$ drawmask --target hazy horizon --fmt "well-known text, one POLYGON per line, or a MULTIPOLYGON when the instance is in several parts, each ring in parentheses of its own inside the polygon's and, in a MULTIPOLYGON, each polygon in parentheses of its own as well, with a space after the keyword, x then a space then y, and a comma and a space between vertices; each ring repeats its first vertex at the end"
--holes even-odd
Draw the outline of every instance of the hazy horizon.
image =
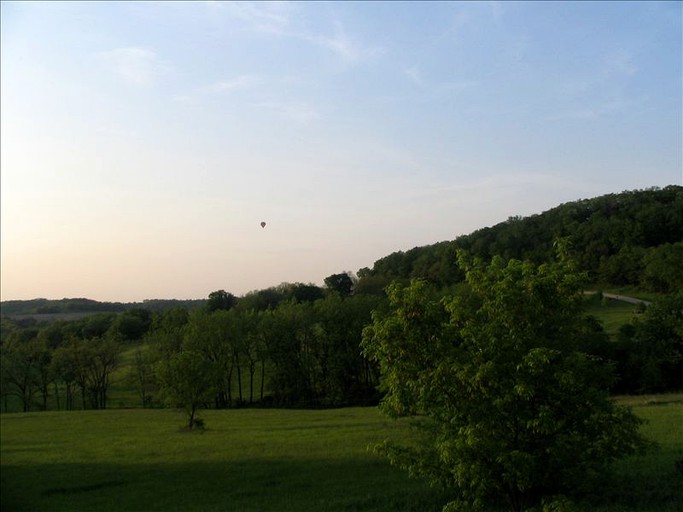
POLYGON ((514 216, 540 213, 563 203, 622 191, 683 184, 682 7, 680 2, 519 3, 515 2, 228 3, 220 2, 1 2, 1 300, 83 298, 115 302, 137 302, 147 299, 201 299, 219 288, 239 296, 288 281, 318 284, 330 274, 358 270, 393 252, 455 238, 514 216))

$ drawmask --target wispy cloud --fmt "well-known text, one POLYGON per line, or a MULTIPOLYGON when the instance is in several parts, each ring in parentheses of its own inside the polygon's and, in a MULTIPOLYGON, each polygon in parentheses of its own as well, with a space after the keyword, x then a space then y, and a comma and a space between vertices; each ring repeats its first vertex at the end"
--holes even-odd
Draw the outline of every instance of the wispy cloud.
POLYGON ((623 49, 619 49, 604 56, 603 61, 602 74, 603 78, 610 78, 614 76, 630 76, 635 74, 638 70, 631 53, 623 49))
POLYGON ((634 103, 630 101, 626 101, 620 98, 612 98, 612 99, 598 103, 592 106, 569 108, 560 111, 555 115, 551 116, 548 120, 593 120, 625 112, 634 107, 634 103))
POLYGON ((124 47, 98 53, 98 56, 101 62, 127 83, 138 86, 146 86, 150 85, 156 81, 158 77, 170 69, 170 66, 159 58, 155 51, 142 47, 124 47))
POLYGON ((301 33, 297 36, 330 51, 346 63, 352 64, 371 60, 381 55, 385 51, 380 47, 367 45, 363 44, 360 40, 351 38, 345 30, 341 22, 335 21, 334 25, 335 29, 333 35, 301 33))
POLYGON ((633 75, 638 74, 638 68, 631 53, 625 50, 621 49, 603 55, 594 65, 590 73, 586 73, 582 77, 565 80, 557 86, 556 95, 558 106, 558 113, 549 119, 556 120, 590 120, 624 112, 635 107, 636 102, 632 100, 626 101, 623 95, 623 89, 633 75))
POLYGON ((278 34, 283 34, 289 27, 291 14, 297 5, 287 2, 274 1, 264 2, 214 2, 206 2, 207 6, 214 11, 212 14, 219 12, 238 20, 242 23, 244 28, 257 31, 278 34))
POLYGON ((458 80, 436 81, 426 78, 417 64, 404 69, 404 73, 414 85, 424 90, 425 93, 432 95, 452 94, 475 87, 479 85, 479 81, 467 79, 458 80))
POLYGON ((604 54, 600 59, 591 66, 587 65, 589 72, 583 74, 582 76, 571 79, 565 79, 558 85, 558 91, 561 96, 573 97, 592 93, 603 88, 613 89, 616 82, 626 80, 637 73, 638 69, 634 61, 632 54, 622 49, 616 51, 604 54))
POLYGON ((327 33, 320 30, 312 30, 301 23, 305 18, 296 15, 300 8, 296 3, 284 2, 208 2, 209 7, 241 23, 241 29, 276 36, 301 40, 329 51, 347 64, 354 64, 367 61, 381 55, 384 50, 380 47, 366 44, 359 38, 350 36, 341 21, 333 16, 331 33, 327 33))
POLYGON ((258 77, 254 75, 240 75, 232 78, 223 79, 199 88, 197 92, 205 93, 218 94, 229 93, 237 90, 246 89, 261 84, 262 80, 258 77))
POLYGON ((230 98, 239 93, 239 101, 245 106, 250 108, 264 110, 298 124, 307 124, 320 119, 319 111, 310 102, 291 99, 283 99, 279 97, 278 88, 272 86, 283 82, 276 80, 270 80, 262 76, 250 74, 221 79, 211 83, 197 87, 191 91, 173 96, 173 100, 179 103, 190 104, 198 104, 214 98, 220 101, 232 101, 230 98))
POLYGON ((320 113, 315 107, 310 104, 301 102, 277 101, 265 101, 254 104, 254 106, 269 110, 291 121, 301 124, 308 124, 317 120, 320 118, 320 113))
POLYGON ((192 104, 202 100, 204 98, 215 96, 227 96, 240 91, 254 90, 266 82, 262 77, 251 74, 245 74, 236 76, 223 78, 207 84, 199 86, 187 92, 176 94, 172 98, 175 102, 187 104, 192 104))

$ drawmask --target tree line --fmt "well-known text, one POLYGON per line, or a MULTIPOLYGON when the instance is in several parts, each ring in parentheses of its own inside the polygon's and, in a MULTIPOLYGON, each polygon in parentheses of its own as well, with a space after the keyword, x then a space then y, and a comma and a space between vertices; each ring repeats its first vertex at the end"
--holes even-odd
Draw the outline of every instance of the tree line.
MULTIPOLYGON (((390 306, 388 297, 369 293, 354 293, 346 281, 340 291, 297 283, 253 292, 238 298, 222 290, 211 293, 203 308, 190 309, 177 307, 158 312, 135 309, 117 314, 99 314, 81 320, 52 322, 44 325, 3 318, 0 347, 2 360, 0 388, 4 410, 8 411, 8 400, 13 399, 24 410, 108 408, 111 375, 120 368, 122 351, 134 354, 127 364, 126 386, 137 391, 140 406, 178 405, 183 400, 172 382, 208 379, 193 406, 222 408, 240 406, 320 407, 375 403, 380 399, 378 366, 360 351, 363 328, 371 322, 373 311, 377 314, 390 306)), ((609 362, 617 371, 609 389, 614 393, 652 393, 683 389, 683 295, 680 291, 656 301, 610 337, 595 318, 584 323, 582 351, 609 362)), ((430 293, 437 298, 451 292, 432 287, 430 293)))
POLYGON ((177 381, 205 382, 195 406, 219 408, 252 405, 323 407, 377 402, 377 370, 362 355, 359 347, 362 330, 383 299, 372 295, 352 295, 347 283, 351 278, 344 272, 346 279, 334 275, 342 291, 301 284, 286 284, 250 293, 239 299, 222 290, 211 293, 202 308, 191 309, 176 307, 153 313, 139 308, 116 314, 100 314, 76 321, 58 321, 43 326, 2 318, 2 392, 5 409, 10 396, 20 401, 22 410, 47 409, 49 404, 64 409, 107 408, 111 374, 119 368, 123 350, 134 356, 128 363, 127 385, 138 392, 141 406, 178 405, 177 381))

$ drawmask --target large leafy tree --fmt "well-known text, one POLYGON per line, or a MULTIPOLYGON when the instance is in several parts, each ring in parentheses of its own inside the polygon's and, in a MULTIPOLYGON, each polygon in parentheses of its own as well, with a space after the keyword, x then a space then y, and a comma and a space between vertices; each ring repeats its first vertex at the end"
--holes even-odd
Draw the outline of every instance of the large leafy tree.
POLYGON ((187 429, 192 430, 198 425, 197 416, 198 409, 210 401, 215 394, 218 369, 216 363, 209 360, 199 353, 189 348, 184 349, 157 363, 155 370, 161 386, 162 393, 169 405, 183 408, 187 421, 187 429))
POLYGON ((351 295, 353 288, 353 281, 347 272, 336 274, 332 274, 324 279, 324 283, 329 290, 339 293, 343 298, 351 295))
POLYGON ((237 303, 237 298, 232 294, 223 290, 217 290, 209 294, 207 303, 206 304, 206 309, 210 312, 220 310, 228 310, 233 308, 237 303))
POLYGON ((382 407, 391 416, 417 415, 424 434, 423 442, 409 448, 386 443, 382 448, 394 462, 455 490, 455 497, 446 510, 479 510, 506 503, 515 512, 546 504, 551 508, 579 490, 614 459, 646 446, 638 431, 639 421, 631 412, 612 403, 606 391, 612 377, 608 367, 579 349, 585 338, 580 302, 581 279, 568 262, 539 265, 527 262, 494 258, 489 265, 469 261, 461 252, 458 265, 466 270, 467 290, 457 297, 436 298, 424 281, 413 281, 410 286, 391 285, 388 289, 391 311, 374 315, 373 323, 364 330, 364 352, 379 363, 386 395, 382 407))

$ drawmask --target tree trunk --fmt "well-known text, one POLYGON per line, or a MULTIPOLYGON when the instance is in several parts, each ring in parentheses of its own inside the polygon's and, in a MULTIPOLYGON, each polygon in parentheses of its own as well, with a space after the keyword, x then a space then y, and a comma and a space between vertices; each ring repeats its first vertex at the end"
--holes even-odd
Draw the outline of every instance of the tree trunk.
POLYGON ((250 373, 249 392, 249 403, 253 405, 253 395, 254 375, 256 370, 255 363, 251 363, 249 369, 250 373))
POLYGON ((241 369, 239 365, 237 365, 237 377, 238 383, 239 399, 240 405, 243 401, 243 394, 241 376, 241 369))
POLYGON ((59 390, 57 381, 55 380, 53 384, 54 384, 55 394, 57 410, 60 410, 60 405, 59 390))
POLYGON ((192 405, 189 417, 188 426, 188 430, 192 430, 194 426, 194 420, 196 409, 196 405, 192 405))
POLYGON ((264 392, 265 372, 265 360, 266 359, 262 360, 261 373, 260 394, 260 401, 263 402, 264 396, 264 392))

